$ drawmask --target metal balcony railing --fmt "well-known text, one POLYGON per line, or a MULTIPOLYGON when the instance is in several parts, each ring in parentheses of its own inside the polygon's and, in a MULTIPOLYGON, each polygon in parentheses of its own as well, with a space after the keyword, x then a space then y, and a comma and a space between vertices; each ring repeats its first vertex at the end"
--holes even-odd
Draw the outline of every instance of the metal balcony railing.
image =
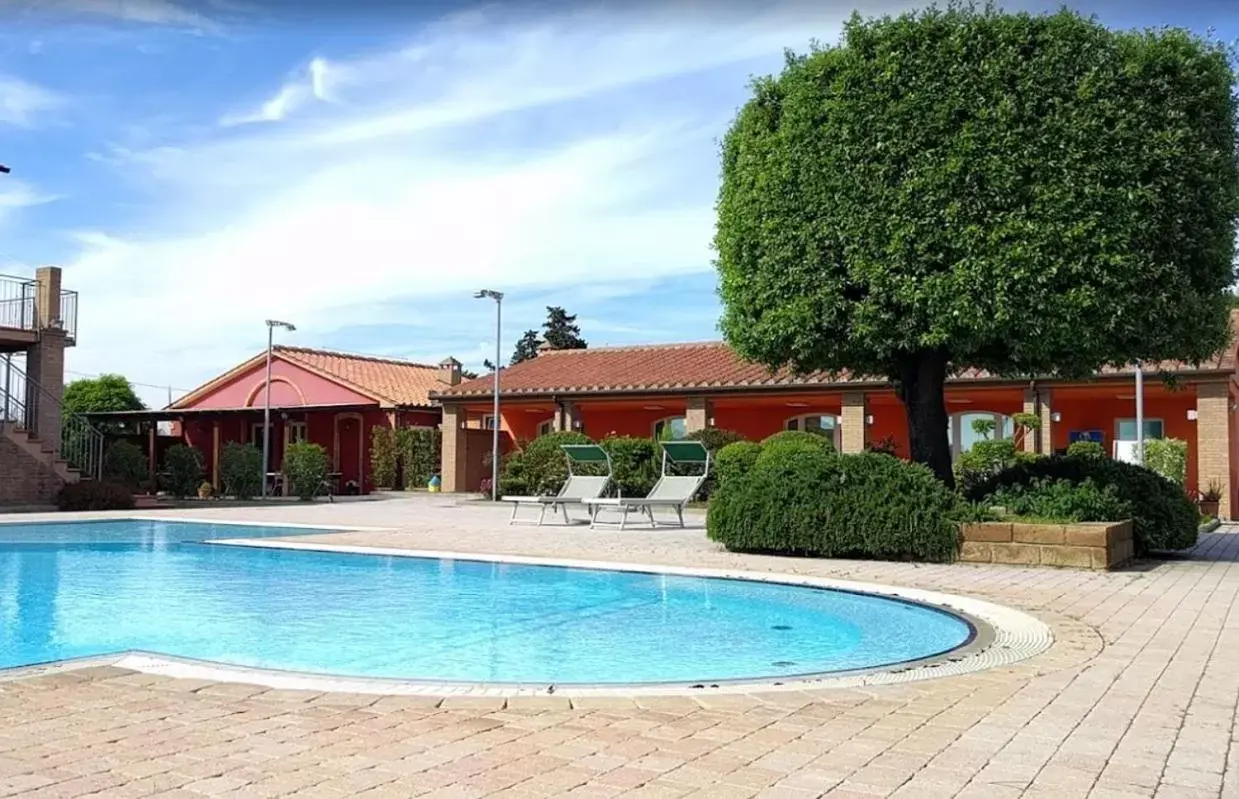
POLYGON ((24 430, 42 440, 47 438, 39 429, 40 410, 56 410, 60 417, 61 427, 59 441, 50 441, 57 456, 79 471, 80 477, 88 479, 101 479, 105 441, 104 435, 90 424, 86 418, 78 414, 66 412, 53 395, 25 374, 14 361, 14 355, 5 355, 0 360, 0 433, 8 426, 24 430))
POLYGON ((0 328, 7 328, 19 330, 34 330, 36 317, 35 309, 36 287, 35 281, 30 279, 0 275, 0 328))

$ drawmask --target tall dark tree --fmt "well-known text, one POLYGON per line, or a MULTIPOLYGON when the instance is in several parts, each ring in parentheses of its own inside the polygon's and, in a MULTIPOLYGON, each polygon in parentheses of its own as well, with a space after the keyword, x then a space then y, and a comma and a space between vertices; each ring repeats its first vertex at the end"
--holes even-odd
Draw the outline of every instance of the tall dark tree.
POLYGON ((527 330, 517 342, 511 360, 509 364, 514 365, 537 357, 539 353, 539 348, 541 340, 536 330, 527 330))
POLYGON ((548 317, 543 327, 544 331, 543 338, 552 349, 583 349, 587 347, 587 343, 580 335, 580 329, 575 323, 577 316, 568 314, 563 307, 553 306, 547 306, 548 317))
POLYGON ((907 412, 912 456, 952 483, 943 383, 951 373, 974 366, 1005 376, 1077 376, 1135 361, 1203 361, 1225 346, 1238 202, 1235 75, 1225 46, 1179 29, 1119 33, 1069 11, 1037 16, 955 6, 871 20, 851 18, 838 45, 790 56, 780 76, 759 79, 724 141, 716 239, 725 337, 742 355, 773 367, 885 376, 894 382, 907 412))

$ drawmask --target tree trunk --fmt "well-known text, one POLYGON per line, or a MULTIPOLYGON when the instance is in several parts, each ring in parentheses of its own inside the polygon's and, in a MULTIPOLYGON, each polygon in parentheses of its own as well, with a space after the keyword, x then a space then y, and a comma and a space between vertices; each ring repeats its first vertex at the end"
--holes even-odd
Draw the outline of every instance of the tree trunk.
POLYGON ((946 409, 944 390, 948 366, 948 354, 941 350, 927 350, 908 355, 898 362, 898 394, 904 405, 907 417, 912 460, 928 467, 948 486, 954 487, 950 442, 948 436, 949 419, 946 409))

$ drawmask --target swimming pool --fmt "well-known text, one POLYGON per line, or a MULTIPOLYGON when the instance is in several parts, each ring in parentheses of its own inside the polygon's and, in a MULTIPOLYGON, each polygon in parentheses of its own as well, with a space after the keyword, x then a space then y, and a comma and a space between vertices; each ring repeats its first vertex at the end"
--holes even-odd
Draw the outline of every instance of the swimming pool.
POLYGON ((644 573, 206 544, 209 539, 298 535, 316 530, 141 520, 58 524, 0 524, 0 669, 133 650, 253 667, 335 675, 435 681, 538 684, 697 683, 785 677, 870 668, 930 658, 969 643, 976 631, 966 620, 940 609, 879 596, 769 583, 644 573))

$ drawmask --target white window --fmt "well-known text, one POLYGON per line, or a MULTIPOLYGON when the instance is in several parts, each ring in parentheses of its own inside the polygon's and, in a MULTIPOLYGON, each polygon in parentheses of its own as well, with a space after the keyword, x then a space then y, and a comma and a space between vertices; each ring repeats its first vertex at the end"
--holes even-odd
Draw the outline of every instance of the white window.
POLYGON ((482 429, 494 429, 494 421, 495 417, 491 414, 486 414, 481 417, 481 425, 482 429))
MULTIPOLYGON (((1134 418, 1116 420, 1116 433, 1115 440, 1120 441, 1136 441, 1137 424, 1134 418)), ((1148 440, 1164 438, 1164 427, 1162 419, 1151 419, 1145 418, 1143 439, 1148 440)))
POLYGON ((288 425, 288 439, 289 443, 300 443, 308 440, 308 430, 306 422, 290 422, 288 425))
POLYGON ((810 432, 821 431, 830 437, 836 450, 841 449, 841 418, 830 414, 807 414, 787 419, 784 426, 787 431, 806 431, 810 432))
POLYGON ((538 424, 536 434, 539 437, 546 435, 554 431, 554 420, 550 419, 538 424))
POLYGON ((666 417, 655 422, 652 429, 653 437, 657 440, 663 440, 665 436, 671 440, 678 440, 684 438, 687 433, 685 417, 666 417))
POLYGON ((1001 413, 984 411, 970 411, 951 415, 948 430, 948 438, 954 458, 965 452, 969 451, 976 442, 984 440, 1004 440, 1014 437, 1014 424, 1011 418, 1001 413), (989 422, 992 426, 992 431, 987 434, 978 433, 974 428, 974 424, 979 421, 989 422))

